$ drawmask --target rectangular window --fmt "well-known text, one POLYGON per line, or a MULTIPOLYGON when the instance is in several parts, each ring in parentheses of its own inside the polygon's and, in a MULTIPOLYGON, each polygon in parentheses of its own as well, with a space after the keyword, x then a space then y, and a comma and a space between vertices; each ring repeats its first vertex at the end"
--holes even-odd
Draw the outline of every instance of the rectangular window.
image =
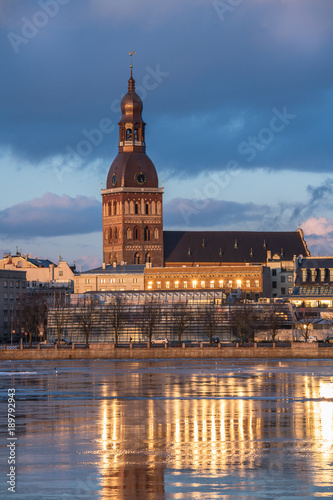
POLYGON ((25 288, 26 286, 26 284, 23 280, 22 282, 22 288, 25 288))
POLYGON ((166 288, 169 289, 170 287, 170 283, 168 280, 166 283, 166 288))
POLYGON ((137 278, 133 278, 133 283, 138 283, 138 279, 137 278))
POLYGON ((184 281, 183 283, 183 287, 186 288, 187 288, 188 284, 187 281, 184 281))
POLYGON ((152 289, 152 281, 151 281, 149 282, 148 283, 148 289, 152 289))
POLYGON ((219 280, 219 288, 223 288, 223 280, 219 280))
POLYGON ((290 275, 288 277, 288 283, 293 283, 293 277, 294 276, 290 275))
POLYGON ((10 299, 13 299, 13 293, 10 293, 10 299))
POLYGON ((197 284, 197 282, 198 281, 194 280, 192 282, 192 287, 195 288, 196 288, 197 284))
POLYGON ((20 286, 20 282, 18 281, 16 281, 16 288, 19 288, 20 286))
POLYGON ((10 287, 13 287, 13 281, 10 281, 10 287))
POLYGON ((174 286, 174 287, 178 289, 179 287, 179 281, 175 281, 174 286))
POLYGON ((255 280, 255 287, 259 288, 260 286, 259 280, 255 280))
POLYGON ((109 283, 115 284, 115 278, 113 278, 109 280, 111 282, 109 283))
POLYGON ((281 283, 285 283, 285 278, 287 278, 283 275, 281 275, 281 283))
POLYGON ((281 295, 285 295, 286 294, 286 290, 283 286, 283 288, 281 288, 281 295))
POLYGON ((90 284, 91 282, 91 280, 89 279, 85 279, 85 284, 90 284))
POLYGON ((278 282, 274 281, 272 283, 272 288, 277 288, 277 283, 278 282))
POLYGON ((211 281, 210 282, 210 288, 214 288, 214 280, 213 280, 211 281))
POLYGON ((157 289, 161 289, 161 282, 159 281, 157 281, 157 289))
POLYGON ((105 278, 101 278, 103 279, 100 279, 100 283, 106 283, 106 282, 105 278))
POLYGON ((4 299, 7 299, 8 297, 7 292, 4 292, 4 299))
POLYGON ((59 271, 59 277, 62 277, 63 275, 63 271, 61 271, 63 270, 59 271))
POLYGON ((205 281, 201 281, 201 288, 205 288, 205 281))
POLYGON ((246 280, 246 287, 249 288, 250 286, 250 280, 246 280))
POLYGON ((232 288, 232 280, 229 280, 227 286, 230 288, 232 288))
POLYGON ((276 269, 273 269, 272 272, 272 276, 276 276, 277 274, 277 273, 276 269))
POLYGON ((5 287, 7 287, 7 282, 8 281, 4 280, 3 285, 5 287))
POLYGON ((120 278, 119 281, 119 283, 124 283, 124 279, 122 278, 120 278))

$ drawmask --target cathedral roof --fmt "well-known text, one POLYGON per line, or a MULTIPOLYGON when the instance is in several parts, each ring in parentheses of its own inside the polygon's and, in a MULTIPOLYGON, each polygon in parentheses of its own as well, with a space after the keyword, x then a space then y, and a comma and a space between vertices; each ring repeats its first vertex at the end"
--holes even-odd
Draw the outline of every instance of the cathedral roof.
POLYGON ((261 263, 266 262, 269 255, 274 259, 292 260, 294 255, 309 255, 301 230, 293 232, 260 232, 238 231, 163 231, 164 249, 164 259, 166 265, 179 262, 191 264, 196 263, 242 263, 246 262, 261 263))

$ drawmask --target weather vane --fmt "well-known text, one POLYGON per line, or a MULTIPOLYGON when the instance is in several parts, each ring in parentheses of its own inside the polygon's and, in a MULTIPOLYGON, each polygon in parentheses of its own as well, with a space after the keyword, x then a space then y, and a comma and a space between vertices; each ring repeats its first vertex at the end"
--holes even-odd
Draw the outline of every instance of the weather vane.
POLYGON ((135 53, 135 51, 129 51, 129 54, 131 59, 131 63, 130 68, 133 68, 132 61, 132 57, 135 53))

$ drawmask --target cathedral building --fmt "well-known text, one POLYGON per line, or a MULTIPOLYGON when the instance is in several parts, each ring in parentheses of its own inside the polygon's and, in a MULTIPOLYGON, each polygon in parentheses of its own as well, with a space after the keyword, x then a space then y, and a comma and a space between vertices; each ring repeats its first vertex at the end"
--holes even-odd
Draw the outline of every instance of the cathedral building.
POLYGON ((267 273, 258 268, 263 267, 271 268, 269 278, 272 283, 277 284, 275 277, 281 274, 281 290, 289 290, 283 285, 286 271, 292 274, 293 261, 297 255, 310 256, 301 228, 293 232, 205 231, 163 231, 163 187, 159 187, 156 168, 146 153, 145 132, 145 123, 142 117, 143 104, 135 89, 135 81, 133 77, 131 64, 131 70, 127 93, 121 101, 121 118, 119 122, 119 132, 118 153, 111 165, 107 178, 106 189, 102 189, 103 223, 103 270, 117 266, 145 265, 145 290, 182 288, 198 287, 198 283, 207 288, 225 288, 225 283, 229 283, 228 288, 244 288, 244 295, 254 299, 260 296, 276 296, 276 293, 267 292, 267 273), (255 266, 252 273, 248 266, 255 266), (187 268, 186 272, 179 269, 187 268))

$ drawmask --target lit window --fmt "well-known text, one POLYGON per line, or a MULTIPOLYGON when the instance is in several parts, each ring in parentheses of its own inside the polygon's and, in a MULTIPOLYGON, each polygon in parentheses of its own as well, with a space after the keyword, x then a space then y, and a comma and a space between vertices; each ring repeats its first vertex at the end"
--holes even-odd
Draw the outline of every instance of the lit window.
POLYGON ((149 282, 148 283, 148 289, 152 289, 152 281, 151 281, 149 282))
POLYGON ((246 280, 246 287, 249 288, 250 286, 250 280, 246 280))
POLYGON ((229 280, 227 286, 230 288, 232 288, 232 280, 229 280))
POLYGON ((205 281, 201 281, 201 288, 205 288, 205 281))
POLYGON ((241 280, 237 280, 236 282, 237 284, 237 288, 241 288, 241 280))
POLYGON ((187 281, 184 281, 183 283, 183 287, 186 288, 187 288, 188 284, 187 281))
POLYGON ((100 283, 106 283, 106 281, 103 277, 100 281, 100 283))
POLYGON ((120 278, 119 281, 119 283, 124 283, 124 279, 122 278, 120 278))
POLYGON ((7 282, 8 281, 4 280, 3 285, 5 287, 7 287, 7 282))
POLYGON ((197 284, 197 281, 195 280, 193 280, 192 283, 193 288, 196 288, 197 284))
POLYGON ((214 288, 214 280, 213 280, 211 281, 210 282, 210 288, 214 288))
POLYGON ((179 288, 179 281, 175 281, 174 286, 176 287, 174 288, 179 288))
POLYGON ((223 288, 223 280, 219 280, 219 288, 223 288))
POLYGON ((89 279, 85 279, 85 284, 90 284, 91 282, 91 280, 89 279))
POLYGON ((292 283, 293 281, 293 277, 294 276, 290 275, 288 277, 288 283, 292 283))
POLYGON ((259 288, 260 287, 259 280, 255 280, 255 287, 259 288))
POLYGON ((157 283, 157 288, 160 289, 161 287, 161 283, 159 280, 157 283))
POLYGON ((166 283, 166 287, 167 289, 170 288, 170 283, 168 280, 166 283))

